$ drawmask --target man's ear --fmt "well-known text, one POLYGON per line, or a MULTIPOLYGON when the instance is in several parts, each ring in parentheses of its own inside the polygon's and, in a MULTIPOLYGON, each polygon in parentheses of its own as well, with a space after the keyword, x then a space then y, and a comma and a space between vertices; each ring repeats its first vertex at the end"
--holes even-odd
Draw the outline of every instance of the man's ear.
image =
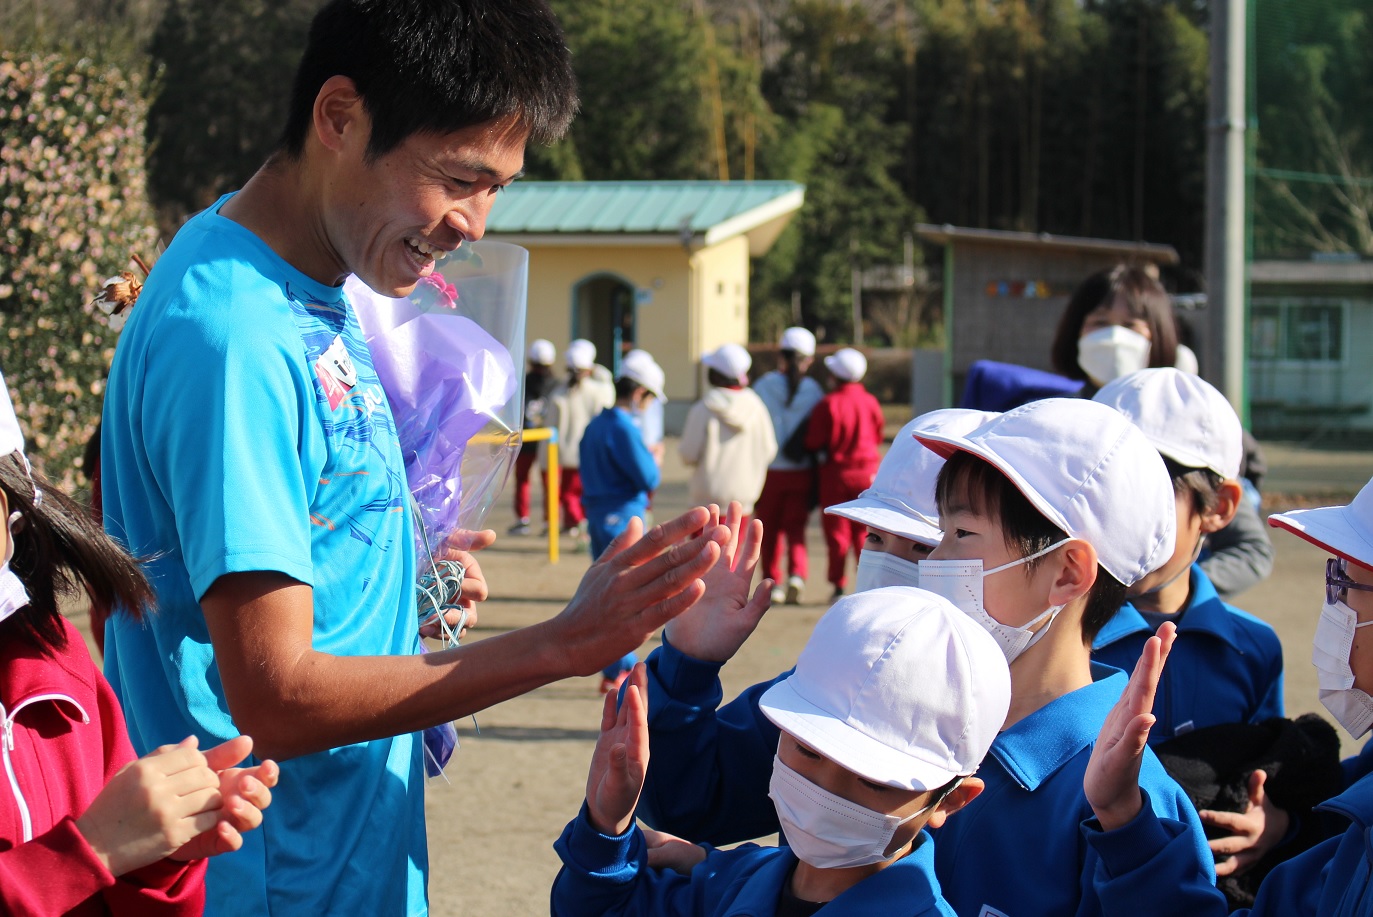
POLYGON ((1216 507, 1213 511, 1201 514, 1201 533, 1207 534, 1216 532, 1228 525, 1233 519, 1240 507, 1240 501, 1244 498, 1242 487, 1236 480, 1225 480, 1217 487, 1218 499, 1216 507))
POLYGON ((1048 598, 1051 605, 1066 605, 1078 598, 1086 595, 1094 584, 1098 569, 1098 559, 1095 549, 1086 541, 1079 539, 1071 539, 1051 557, 1057 558, 1058 568, 1048 598))
POLYGON ((350 145, 365 147, 370 138, 370 119, 354 82, 348 77, 335 75, 324 82, 316 96, 313 111, 313 123, 315 138, 327 149, 334 152, 340 152, 350 145))
POLYGON ((979 778, 972 776, 966 778, 940 801, 931 814, 927 822, 927 828, 940 828, 949 817, 967 805, 981 794, 985 788, 985 783, 979 778))

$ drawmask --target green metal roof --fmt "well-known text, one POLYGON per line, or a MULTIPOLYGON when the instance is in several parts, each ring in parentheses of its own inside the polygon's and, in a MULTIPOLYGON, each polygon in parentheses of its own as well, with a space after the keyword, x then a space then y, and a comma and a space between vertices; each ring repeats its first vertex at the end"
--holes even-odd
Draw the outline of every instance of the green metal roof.
POLYGON ((805 186, 789 181, 762 181, 742 182, 696 181, 542 182, 520 181, 503 190, 486 223, 487 232, 499 234, 636 234, 711 235, 727 225, 733 234, 750 231, 756 226, 800 208, 805 186))

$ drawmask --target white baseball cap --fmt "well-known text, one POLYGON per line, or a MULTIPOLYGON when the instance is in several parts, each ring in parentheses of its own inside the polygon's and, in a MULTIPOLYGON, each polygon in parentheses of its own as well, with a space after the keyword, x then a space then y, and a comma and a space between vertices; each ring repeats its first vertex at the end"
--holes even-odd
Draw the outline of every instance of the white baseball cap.
POLYGON ((16 451, 23 453, 25 446, 25 442, 9 392, 2 375, 0 375, 0 456, 4 456, 16 451))
POLYGON ((795 672, 763 693, 758 705, 769 720, 827 758, 873 782, 916 791, 938 789, 956 777, 974 774, 1006 720, 1011 694, 1009 672, 1005 657, 990 634, 946 599, 915 587, 897 586, 871 590, 842 598, 820 619, 798 659, 795 672))
POLYGON ((529 362, 537 365, 550 366, 554 363, 556 356, 556 348, 550 340, 540 338, 533 341, 528 345, 526 357, 529 362))
POLYGON ((1269 516, 1269 524, 1286 530, 1331 553, 1368 567, 1373 567, 1373 481, 1369 481, 1348 505, 1296 510, 1269 516))
POLYGON ((816 340, 814 334, 803 327, 793 326, 784 330, 779 341, 779 349, 791 351, 805 357, 811 357, 815 354, 816 340))
POLYGON ((1238 479, 1243 455, 1243 431, 1239 418, 1227 399, 1214 387, 1199 377, 1174 368, 1153 368, 1135 372, 1114 380, 1098 391, 1093 400, 1118 410, 1134 423, 1164 456, 1186 467, 1209 469, 1227 480, 1238 479))
POLYGON ((852 382, 858 382, 865 376, 867 369, 867 360, 862 353, 852 348, 843 348, 824 358, 824 365, 832 374, 842 380, 852 382))
POLYGON ((891 447, 880 464, 872 485, 853 500, 831 506, 825 512, 907 538, 929 547, 936 547, 942 538, 935 495, 938 474, 946 460, 916 441, 916 433, 937 433, 966 434, 997 415, 991 412, 954 408, 929 412, 909 422, 895 437, 891 447))
POLYGON ((1095 548, 1101 567, 1128 587, 1165 563, 1175 550, 1176 507, 1171 479, 1159 453, 1138 428, 1113 408, 1086 399, 1054 398, 1032 402, 997 416, 967 435, 916 433, 917 439, 945 458, 962 450, 986 461, 1007 477, 1041 514, 1071 537, 1084 540, 1095 548))
POLYGON ((664 402, 668 400, 663 391, 665 384, 665 372, 647 351, 636 349, 626 354, 621 361, 621 376, 630 379, 648 389, 655 397, 664 402))
POLYGON ((582 370, 591 370, 595 365, 597 350, 593 343, 585 339, 576 339, 571 342, 565 352, 566 365, 571 369, 582 370))
POLYGON ((704 355, 702 362, 705 366, 733 379, 737 379, 741 385, 747 384, 747 375, 751 367, 752 360, 747 350, 738 344, 728 343, 704 355))

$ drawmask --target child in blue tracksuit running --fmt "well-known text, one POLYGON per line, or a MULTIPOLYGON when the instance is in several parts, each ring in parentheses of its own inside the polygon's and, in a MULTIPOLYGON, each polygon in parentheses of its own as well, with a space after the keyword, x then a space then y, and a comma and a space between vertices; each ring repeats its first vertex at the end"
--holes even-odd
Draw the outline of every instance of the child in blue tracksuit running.
POLYGON ((948 601, 911 587, 886 587, 841 600, 820 620, 793 673, 762 696, 761 710, 780 731, 772 760, 769 794, 790 845, 713 851, 688 874, 649 868, 646 838, 633 819, 649 756, 643 670, 639 667, 617 714, 613 696, 606 699, 599 739, 591 765, 585 806, 554 845, 564 864, 552 890, 552 914, 569 917, 613 915, 752 915, 758 917, 816 913, 886 917, 895 913, 953 917, 934 876, 934 844, 925 826, 937 827, 982 792, 981 781, 973 775, 1007 714, 1011 684, 1004 659, 994 639, 948 601))
POLYGON ((1147 369, 1116 379, 1098 392, 1093 399, 1116 409, 1138 426, 1163 457, 1172 478, 1177 505, 1177 545, 1170 560, 1130 589, 1131 600, 1099 632, 1093 644, 1093 658, 1127 671, 1132 670, 1146 641, 1166 619, 1177 624, 1177 637, 1156 695, 1151 745, 1200 728, 1227 723, 1255 723, 1282 715, 1282 646, 1272 626, 1221 601, 1206 574, 1195 562, 1205 536, 1228 525, 1244 496, 1238 481, 1243 449, 1241 421, 1222 394, 1200 378, 1173 368, 1147 369))
MULTIPOLYGON (((1157 685, 1175 633, 1167 623, 1147 645, 1130 687, 1104 726, 1084 784, 1099 819, 1086 828, 1087 842, 1101 854, 1101 865, 1093 879, 1103 903, 1127 913, 1166 887, 1177 904, 1176 914, 1223 917, 1228 903, 1187 860, 1179 824, 1157 814, 1147 802, 1147 793, 1137 784, 1134 773, 1152 721, 1153 689, 1157 685)), ((1270 517, 1270 523, 1288 530, 1334 555, 1327 563, 1325 600, 1314 640, 1313 661, 1317 668, 1321 702, 1356 739, 1365 735, 1373 724, 1373 644, 1356 638, 1357 629, 1373 622, 1373 485, 1370 481, 1348 506, 1295 511, 1270 517)), ((1317 810, 1348 821, 1348 829, 1274 868, 1262 881, 1252 909, 1232 913, 1266 917, 1373 917, 1373 850, 1368 841, 1373 824, 1373 776, 1364 776, 1338 796, 1318 806, 1317 810)))
POLYGON ((634 517, 644 518, 648 507, 648 496, 660 483, 659 469, 634 419, 635 412, 651 399, 662 398, 663 374, 655 363, 637 361, 626 365, 616 383, 616 403, 591 420, 581 440, 582 503, 587 515, 593 560, 599 556, 634 517))
MULTIPOLYGON (((1050 399, 998 416, 967 435, 916 434, 921 441, 948 457, 937 493, 944 541, 919 568, 920 587, 948 595, 1000 641, 1012 665, 1012 713, 978 773, 988 788, 961 816, 936 832, 936 871, 947 900, 960 915, 1015 914, 1091 915, 1105 913, 1092 884, 1100 856, 1084 841, 1081 825, 1093 815, 1081 782, 1097 732, 1128 680, 1123 672, 1090 662, 1089 640, 1121 605, 1127 588, 1164 563, 1174 550, 1176 513, 1171 482, 1159 454, 1133 425, 1108 407, 1074 399, 1050 399)), ((650 720, 656 763, 650 775, 656 805, 674 794, 673 814, 686 813, 680 821, 661 817, 668 806, 640 810, 650 824, 695 840, 727 843, 777 830, 758 799, 766 790, 765 767, 758 762, 770 740, 767 721, 756 708, 759 685, 719 712, 719 664, 682 654, 672 643, 671 634, 696 629, 697 606, 675 622, 663 646, 650 660, 650 720)), ((1142 778, 1160 815, 1186 825, 1182 840, 1198 873, 1210 878, 1213 861, 1194 808, 1151 752, 1144 752, 1142 778)), ((1168 899, 1155 897, 1142 912, 1165 913, 1168 899)), ((729 630, 727 614, 713 630, 729 630)))

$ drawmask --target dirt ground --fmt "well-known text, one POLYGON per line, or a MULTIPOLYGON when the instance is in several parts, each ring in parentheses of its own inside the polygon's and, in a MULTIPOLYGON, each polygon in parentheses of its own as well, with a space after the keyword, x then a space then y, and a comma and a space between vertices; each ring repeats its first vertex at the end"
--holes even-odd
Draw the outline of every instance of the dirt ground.
MULTIPOLYGON (((436 915, 547 914, 548 890, 559 865, 551 844, 580 805, 600 714, 599 677, 561 681, 477 715, 480 735, 470 719, 458 724, 461 744, 449 766, 447 779, 430 780, 427 787, 431 911, 436 915)), ((1311 641, 1322 600, 1324 554, 1294 537, 1274 531, 1276 563, 1273 575, 1235 603, 1273 624, 1282 638, 1287 666, 1285 690, 1288 715, 1317 710, 1315 673, 1309 662, 1311 641)), ((482 609, 480 625, 470 639, 475 640, 552 617, 570 597, 590 560, 564 539, 561 563, 549 565, 545 538, 502 536, 482 559, 494 596, 482 609)), ((723 674, 726 698, 791 666, 826 604, 830 589, 824 582, 824 549, 815 515, 807 535, 812 565, 803 606, 775 608, 723 674)), ((1266 445, 1271 471, 1264 489, 1282 502, 1264 507, 1271 512, 1296 504, 1348 501, 1373 471, 1373 454, 1315 451, 1290 446, 1266 445)), ((655 499, 658 515, 665 519, 687 508, 685 470, 673 460, 675 443, 670 440, 664 485, 655 499)), ((488 523, 502 534, 513 520, 505 499, 488 523)), ((891 435, 902 420, 893 413, 891 435)), ((1356 746, 1345 736, 1346 753, 1356 746)))

